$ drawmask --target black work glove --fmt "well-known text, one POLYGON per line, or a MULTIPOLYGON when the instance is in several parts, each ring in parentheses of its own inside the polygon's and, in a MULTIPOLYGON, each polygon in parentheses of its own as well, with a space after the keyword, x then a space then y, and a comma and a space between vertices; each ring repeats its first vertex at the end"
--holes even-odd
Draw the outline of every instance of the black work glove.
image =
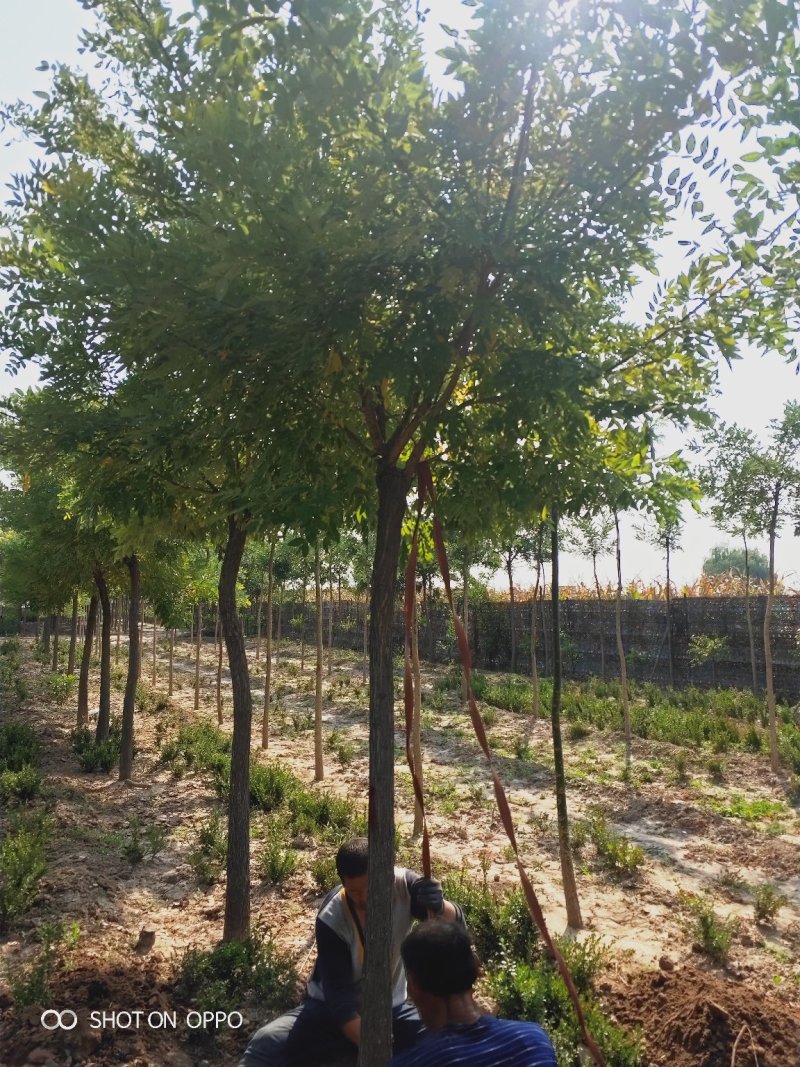
POLYGON ((412 887, 411 894, 412 911, 417 915, 427 917, 429 913, 439 915, 444 909, 444 900, 441 883, 437 879, 421 877, 412 887))

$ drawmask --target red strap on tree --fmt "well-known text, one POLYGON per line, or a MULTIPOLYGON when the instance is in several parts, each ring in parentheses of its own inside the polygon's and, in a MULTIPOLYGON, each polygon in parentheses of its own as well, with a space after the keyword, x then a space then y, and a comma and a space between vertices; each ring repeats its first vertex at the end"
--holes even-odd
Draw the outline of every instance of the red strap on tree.
POLYGON ((411 772, 415 795, 423 813, 422 861, 425 875, 430 878, 430 850, 422 791, 411 747, 414 695, 410 658, 410 646, 415 590, 415 575, 418 550, 418 530, 425 499, 430 498, 433 515, 433 531, 436 553, 455 629, 466 687, 469 712, 475 734, 489 766, 496 800, 503 825, 514 853, 520 879, 528 908, 541 935, 547 951, 558 968, 576 1012, 582 1040, 598 1067, 605 1067, 605 1061, 599 1047, 589 1032, 580 999, 567 965, 549 933, 543 913, 531 881, 520 857, 509 803, 489 745, 484 724, 479 714, 472 687, 472 663, 467 634, 456 611, 451 588, 449 567, 442 528, 437 514, 435 492, 429 464, 423 460, 418 467, 418 491, 417 514, 405 578, 405 658, 404 687, 406 722, 406 755, 411 772))

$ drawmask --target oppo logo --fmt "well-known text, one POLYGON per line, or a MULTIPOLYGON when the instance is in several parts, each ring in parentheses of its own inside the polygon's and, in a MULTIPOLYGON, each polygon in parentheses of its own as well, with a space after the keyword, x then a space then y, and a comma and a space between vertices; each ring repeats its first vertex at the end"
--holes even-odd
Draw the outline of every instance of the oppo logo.
POLYGON ((40 1021, 43 1028, 50 1031, 59 1030, 72 1030, 77 1026, 78 1020, 77 1014, 73 1010, 69 1009, 62 1011, 57 1011, 53 1009, 47 1009, 42 1013, 40 1021))

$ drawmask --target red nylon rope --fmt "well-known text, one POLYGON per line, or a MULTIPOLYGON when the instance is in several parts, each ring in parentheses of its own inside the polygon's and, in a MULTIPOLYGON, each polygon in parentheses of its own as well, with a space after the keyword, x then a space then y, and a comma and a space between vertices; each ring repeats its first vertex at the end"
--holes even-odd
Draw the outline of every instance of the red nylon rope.
POLYGON ((496 800, 503 825, 514 853, 527 905, 548 951, 558 968, 576 1012, 582 1040, 598 1067, 605 1067, 605 1061, 599 1047, 589 1032, 577 990, 565 961, 552 939, 532 883, 520 857, 509 803, 489 745, 484 725, 477 708, 472 687, 472 663, 468 640, 463 624, 457 614, 451 588, 449 567, 442 528, 436 510, 436 497, 429 464, 423 460, 418 467, 418 495, 417 516, 405 579, 405 633, 406 637, 405 674, 406 752, 417 799, 423 810, 423 865, 426 876, 430 877, 430 849, 421 788, 411 749, 411 726, 413 714, 413 681, 410 664, 410 638, 415 590, 415 573, 418 548, 418 527, 426 496, 430 499, 433 512, 433 531, 435 548, 455 629, 466 687, 470 717, 477 739, 489 765, 496 800))

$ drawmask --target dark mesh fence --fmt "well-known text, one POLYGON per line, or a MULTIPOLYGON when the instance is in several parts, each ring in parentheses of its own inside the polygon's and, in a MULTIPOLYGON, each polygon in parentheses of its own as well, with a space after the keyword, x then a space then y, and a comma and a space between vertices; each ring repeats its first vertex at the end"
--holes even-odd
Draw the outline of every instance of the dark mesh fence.
MULTIPOLYGON (((659 685, 751 688, 753 680, 745 598, 689 598, 672 600, 671 625, 667 627, 667 604, 663 601, 627 599, 622 602, 621 623, 629 676, 640 681, 652 681, 659 685)), ((560 602, 563 665, 565 677, 617 676, 619 668, 615 631, 615 601, 564 600, 560 602)), ((475 666, 479 669, 507 671, 512 670, 511 605, 506 602, 487 602, 470 605, 468 630, 475 666)), ((793 702, 800 700, 800 597, 783 596, 774 598, 771 630, 776 691, 780 697, 793 702)), ((432 601, 420 618, 420 656, 435 662, 448 663, 457 661, 455 636, 447 607, 440 601, 432 601)), ((333 638, 335 647, 362 650, 365 605, 344 601, 333 605, 333 638)), ((315 641, 314 604, 290 604, 281 607, 281 636, 311 644, 315 641)), ((531 604, 529 600, 514 605, 514 666, 518 673, 531 674, 531 604)), ((552 673, 551 603, 541 599, 536 605, 536 651, 538 671, 544 675, 552 673)), ((751 597, 750 609, 758 689, 764 686, 763 627, 766 597, 751 597)), ((395 617, 395 647, 399 654, 403 647, 402 613, 399 605, 395 617)), ((256 612, 252 606, 243 613, 248 637, 256 636, 256 612)), ((327 644, 329 606, 324 604, 323 633, 327 644)), ((273 633, 277 632, 277 605, 273 611, 273 633)))

